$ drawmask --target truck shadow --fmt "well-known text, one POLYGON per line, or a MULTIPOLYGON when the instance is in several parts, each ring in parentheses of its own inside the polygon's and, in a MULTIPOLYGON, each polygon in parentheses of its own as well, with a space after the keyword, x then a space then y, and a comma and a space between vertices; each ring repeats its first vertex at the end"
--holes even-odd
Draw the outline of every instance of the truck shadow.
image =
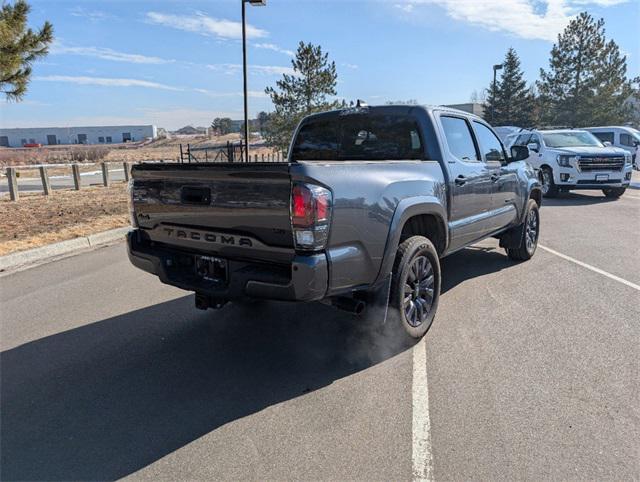
POLYGON ((441 293, 444 294, 458 285, 467 280, 513 267, 520 263, 509 259, 502 248, 475 245, 447 257, 441 260, 442 280, 441 293))
POLYGON ((563 206, 579 206, 610 203, 618 201, 615 199, 605 197, 600 191, 593 191, 593 194, 584 194, 575 192, 561 193, 560 192, 556 198, 544 198, 542 204, 542 210, 546 207, 563 206))
MULTIPOLYGON (((229 305, 219 312, 197 312, 193 307, 193 296, 186 296, 30 342, 0 354, 2 381, 0 427, 2 480, 97 480, 114 479, 129 475, 225 424, 275 404, 306 394, 406 351, 406 341, 395 340, 346 314, 321 304, 306 305, 271 302, 252 307, 229 305)), ((467 279, 514 265, 502 253, 469 248, 445 260, 443 293, 467 279)))

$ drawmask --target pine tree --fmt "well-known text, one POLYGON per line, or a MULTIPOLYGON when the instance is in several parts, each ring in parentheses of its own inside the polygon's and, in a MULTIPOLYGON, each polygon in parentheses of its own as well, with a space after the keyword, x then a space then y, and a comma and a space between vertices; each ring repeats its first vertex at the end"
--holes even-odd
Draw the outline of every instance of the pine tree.
POLYGON ((542 121, 553 125, 584 126, 623 123, 629 114, 625 101, 632 93, 630 81, 626 77, 626 57, 622 56, 616 43, 612 40, 606 42, 603 18, 596 21, 586 11, 574 18, 559 36, 551 51, 549 72, 541 69, 540 78, 537 84, 540 94, 542 121))
POLYGON ((328 101, 327 97, 336 95, 337 76, 335 62, 329 62, 327 53, 323 53, 321 47, 300 42, 295 57, 292 61, 293 74, 283 74, 283 78, 276 83, 276 88, 268 87, 265 91, 271 98, 275 111, 269 115, 269 121, 265 129, 265 137, 268 144, 284 151, 288 148, 295 127, 303 117, 312 113, 335 108, 339 103, 328 101))
POLYGON ((490 118, 493 111, 493 116, 489 120, 495 125, 511 125, 527 127, 532 125, 533 117, 533 98, 524 78, 520 65, 519 57, 514 49, 510 48, 506 55, 500 80, 496 83, 495 92, 492 84, 487 90, 488 94, 486 110, 490 118))
POLYGON ((47 55, 49 46, 53 39, 53 27, 48 21, 36 32, 26 26, 30 7, 25 0, 17 0, 13 5, 3 2, 0 12, 0 92, 4 93, 7 100, 20 101, 26 92, 32 71, 31 64, 37 59, 47 55))
POLYGON ((211 128, 215 131, 220 135, 224 135, 229 134, 232 130, 233 126, 233 122, 231 118, 215 118, 211 124, 211 128))

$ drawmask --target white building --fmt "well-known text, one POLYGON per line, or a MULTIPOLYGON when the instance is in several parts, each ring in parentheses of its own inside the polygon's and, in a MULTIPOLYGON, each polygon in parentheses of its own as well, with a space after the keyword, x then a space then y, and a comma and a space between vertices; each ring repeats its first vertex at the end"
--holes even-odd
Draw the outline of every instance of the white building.
POLYGON ((136 126, 109 126, 75 127, 27 128, 0 128, 0 146, 7 147, 21 147, 27 144, 56 145, 69 144, 110 144, 128 142, 135 142, 157 137, 157 128, 153 125, 138 125, 136 126))
POLYGON ((485 111, 485 105, 481 103, 475 102, 468 102, 470 103, 454 104, 445 105, 445 107, 453 108, 476 115, 480 117, 484 117, 485 111))

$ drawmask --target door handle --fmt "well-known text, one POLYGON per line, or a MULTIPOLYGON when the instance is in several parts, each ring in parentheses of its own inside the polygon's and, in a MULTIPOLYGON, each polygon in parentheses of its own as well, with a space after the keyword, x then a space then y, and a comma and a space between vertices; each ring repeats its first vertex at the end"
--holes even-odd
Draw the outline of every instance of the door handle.
POLYGON ((455 178, 455 184, 461 186, 465 184, 466 184, 467 180, 466 176, 460 175, 455 178))
POLYGON ((498 174, 492 174, 491 177, 491 181, 494 182, 498 181, 500 177, 500 175, 498 174))

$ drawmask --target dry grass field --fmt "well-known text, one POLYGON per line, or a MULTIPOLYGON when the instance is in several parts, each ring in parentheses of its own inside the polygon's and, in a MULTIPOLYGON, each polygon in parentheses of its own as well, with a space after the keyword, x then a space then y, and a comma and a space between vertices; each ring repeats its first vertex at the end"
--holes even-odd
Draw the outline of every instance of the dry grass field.
POLYGON ((80 191, 70 190, 57 191, 51 196, 33 193, 22 193, 19 202, 10 202, 7 195, 0 198, 0 256, 11 253, 41 246, 51 243, 125 226, 129 223, 127 211, 127 196, 125 184, 117 184, 109 188, 99 187, 86 188, 80 191))

